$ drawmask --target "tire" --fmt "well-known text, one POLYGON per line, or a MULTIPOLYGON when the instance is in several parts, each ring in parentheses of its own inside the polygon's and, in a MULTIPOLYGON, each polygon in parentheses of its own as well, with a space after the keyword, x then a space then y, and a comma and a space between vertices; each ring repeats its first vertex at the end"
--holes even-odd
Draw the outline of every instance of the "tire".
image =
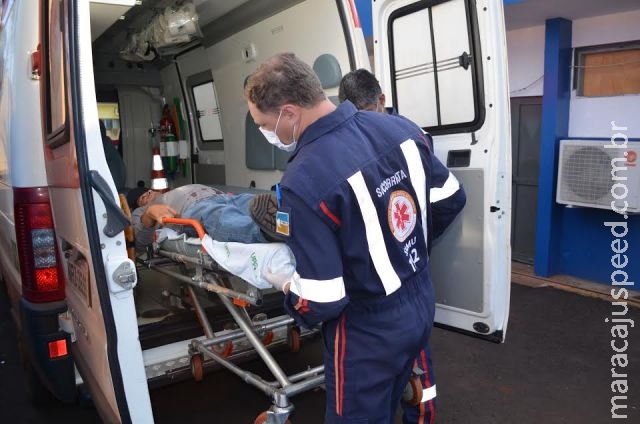
MULTIPOLYGON (((265 411, 258 415, 254 421, 254 424, 265 424, 267 419, 267 411, 265 411)), ((292 420, 287 419, 285 422, 285 424, 292 424, 291 421, 292 420)))

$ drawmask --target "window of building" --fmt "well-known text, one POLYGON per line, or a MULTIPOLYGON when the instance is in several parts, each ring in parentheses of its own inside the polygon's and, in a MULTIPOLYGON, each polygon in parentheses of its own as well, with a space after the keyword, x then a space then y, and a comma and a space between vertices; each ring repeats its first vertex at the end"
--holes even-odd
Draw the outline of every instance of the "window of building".
POLYGON ((104 123, 106 130, 106 134, 112 141, 116 147, 120 139, 120 126, 119 107, 118 103, 106 102, 98 102, 98 116, 104 123))
POLYGON ((629 43, 579 48, 575 50, 575 73, 574 86, 578 96, 593 97, 616 96, 631 94, 640 94, 640 40, 629 43))

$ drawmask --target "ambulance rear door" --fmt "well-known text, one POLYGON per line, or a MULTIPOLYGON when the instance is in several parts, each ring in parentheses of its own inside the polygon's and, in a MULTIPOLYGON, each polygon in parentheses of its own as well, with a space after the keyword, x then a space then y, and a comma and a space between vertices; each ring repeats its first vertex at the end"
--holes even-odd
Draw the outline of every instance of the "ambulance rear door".
POLYGON ((506 47, 502 0, 381 0, 373 3, 375 70, 384 92, 398 112, 416 123, 433 136, 435 154, 455 175, 464 186, 467 196, 467 204, 461 215, 434 244, 431 261, 437 301, 436 324, 499 342, 504 340, 508 317, 510 282, 511 151, 506 47))
MULTIPOLYGON (((57 241, 66 280, 65 292, 68 312, 61 320, 62 328, 72 334, 71 354, 84 384, 89 390, 94 404, 104 422, 152 422, 153 419, 140 343, 133 294, 136 278, 135 265, 127 256, 123 231, 129 224, 119 205, 117 192, 105 158, 99 126, 94 80, 91 46, 90 3, 86 1, 64 0, 40 0, 42 34, 41 39, 42 67, 40 77, 44 132, 45 164, 57 241)), ((101 8, 119 7, 101 3, 101 8)))

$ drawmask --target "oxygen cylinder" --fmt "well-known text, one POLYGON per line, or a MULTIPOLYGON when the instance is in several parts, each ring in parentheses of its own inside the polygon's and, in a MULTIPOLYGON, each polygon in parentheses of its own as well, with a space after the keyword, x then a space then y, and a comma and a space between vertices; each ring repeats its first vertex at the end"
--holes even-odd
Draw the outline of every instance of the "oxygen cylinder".
POLYGON ((172 179, 174 175, 177 172, 178 168, 179 146, 173 131, 171 124, 170 124, 165 138, 166 152, 166 161, 165 170, 172 179))
POLYGON ((163 107, 163 111, 160 123, 160 141, 159 145, 160 149, 160 154, 165 172, 169 178, 173 178, 174 175, 178 168, 178 162, 177 157, 179 153, 174 131, 175 126, 171 117, 169 105, 165 103, 163 107))

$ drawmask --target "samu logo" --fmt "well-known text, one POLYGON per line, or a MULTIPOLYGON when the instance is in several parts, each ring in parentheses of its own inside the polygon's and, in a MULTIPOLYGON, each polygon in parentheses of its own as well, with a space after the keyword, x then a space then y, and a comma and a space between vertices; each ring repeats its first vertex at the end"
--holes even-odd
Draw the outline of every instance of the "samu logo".
POLYGON ((388 209, 388 220, 389 226, 395 238, 400 242, 404 242, 413 231, 415 227, 417 218, 415 202, 410 194, 402 189, 391 193, 388 209))

